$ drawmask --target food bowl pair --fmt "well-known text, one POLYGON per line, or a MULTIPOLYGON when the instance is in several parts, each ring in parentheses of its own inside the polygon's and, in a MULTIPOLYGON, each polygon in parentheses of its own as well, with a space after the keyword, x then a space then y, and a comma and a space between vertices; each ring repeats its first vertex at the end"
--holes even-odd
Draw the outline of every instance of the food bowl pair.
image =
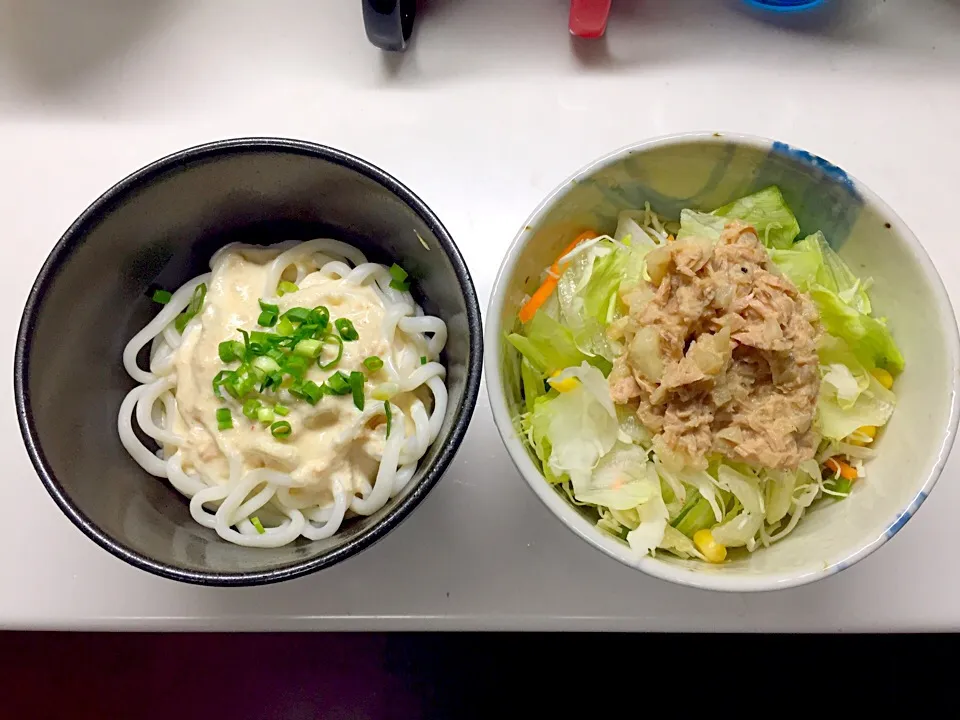
MULTIPOLYGON (((548 508, 578 535, 617 560, 657 577, 704 588, 740 591, 775 589, 805 583, 839 571, 875 550, 902 527, 929 494, 946 460, 957 427, 958 334, 952 309, 939 277, 915 236, 879 198, 843 171, 817 157, 783 144, 740 136, 705 133, 664 138, 624 148, 584 168, 556 189, 531 216, 508 250, 495 285, 487 316, 485 369, 493 415, 508 450, 525 480, 548 508), (843 258, 875 279, 872 296, 880 314, 887 317, 908 364, 898 383, 899 404, 869 475, 850 501, 817 507, 784 542, 716 567, 666 556, 638 557, 621 541, 606 534, 545 479, 514 428, 521 406, 517 355, 504 340, 534 279, 552 262, 574 232, 585 227, 612 232, 619 211, 648 203, 669 217, 686 207, 713 208, 772 183, 780 187, 803 228, 822 229, 843 258)), ((379 169, 339 151, 307 143, 267 139, 247 139, 213 143, 169 156, 129 176, 97 200, 68 230, 45 263, 27 301, 15 354, 15 391, 18 414, 27 449, 45 487, 65 514, 94 541, 133 565, 172 579, 212 585, 248 585, 284 580, 324 568, 369 546, 405 518, 439 479, 451 461, 471 419, 479 387, 484 343, 477 298, 468 272, 453 241, 434 214, 408 189, 379 169), (267 550, 233 546, 194 522, 184 501, 168 484, 146 475, 124 452, 113 430, 120 401, 132 385, 119 361, 124 344, 154 312, 146 292, 161 270, 173 286, 193 276, 217 248, 234 239, 264 243, 323 235, 352 241, 374 259, 396 261, 416 271, 423 310, 440 316, 450 328, 446 357, 449 403, 441 431, 407 488, 377 513, 350 522, 333 538, 267 550)))

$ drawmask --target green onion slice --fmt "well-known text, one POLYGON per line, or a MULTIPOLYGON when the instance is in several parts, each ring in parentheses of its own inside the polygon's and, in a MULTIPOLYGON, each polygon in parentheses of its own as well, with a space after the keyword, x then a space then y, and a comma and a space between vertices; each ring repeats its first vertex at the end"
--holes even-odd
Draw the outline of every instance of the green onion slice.
POLYGON ((329 391, 336 395, 345 395, 352 391, 348 376, 341 371, 337 371, 326 380, 326 385, 329 389, 329 391))
POLYGON ((175 327, 178 333, 182 334, 187 324, 199 313, 202 308, 207 289, 205 283, 200 283, 194 290, 190 302, 187 307, 175 320, 175 327))
POLYGON ((266 303, 262 298, 258 300, 261 310, 263 311, 271 313, 275 315, 279 315, 279 307, 275 304, 266 303))
POLYGON ((325 330, 329 323, 330 315, 328 308, 324 306, 317 306, 310 312, 309 319, 310 323, 319 326, 319 328, 325 330))
POLYGON ((270 426, 271 435, 278 439, 284 439, 290 436, 292 428, 289 422, 284 420, 275 422, 270 426))
POLYGON ((360 337, 351 320, 344 318, 338 318, 334 324, 341 338, 345 341, 355 341, 360 337))
POLYGON ((257 325, 265 327, 273 327, 277 321, 277 314, 266 310, 264 310, 258 315, 257 325))
POLYGON ((420 359, 420 364, 423 365, 427 364, 428 361, 426 356, 421 356, 420 359))
POLYGON ((269 356, 264 355, 254 358, 250 366, 261 371, 267 375, 280 371, 281 367, 278 362, 269 356))
POLYGON ((282 316, 293 322, 302 324, 308 321, 311 312, 309 309, 301 307, 294 307, 285 312, 282 316))
POLYGON ((157 303, 163 305, 168 304, 172 298, 172 294, 168 291, 160 289, 154 291, 152 296, 152 300, 157 303))
POLYGON ((400 291, 405 291, 409 290, 410 284, 408 280, 409 274, 401 267, 395 263, 390 267, 389 271, 391 278, 390 287, 400 291))
POLYGON ((282 316, 276 326, 275 331, 277 335, 286 337, 293 335, 295 331, 295 327, 288 317, 282 316))
POLYGON ((297 379, 302 379, 306 373, 309 362, 304 357, 297 355, 290 355, 285 360, 283 367, 283 371, 297 379))
POLYGON ((297 355, 312 359, 318 357, 321 351, 322 343, 320 340, 312 339, 303 339, 298 342, 294 348, 293 352, 297 355))
POLYGON ((392 419, 392 412, 390 404, 388 401, 384 401, 384 406, 386 418, 386 438, 389 438, 390 433, 391 429, 392 419))
POLYGON ((277 294, 282 297, 284 294, 291 293, 299 291, 299 287, 294 283, 287 281, 281 281, 278 285, 277 290, 277 294))
POLYGON ((265 530, 261 522, 257 516, 252 516, 250 519, 251 524, 254 526, 258 534, 265 534, 265 530))
POLYGON ((383 363, 382 359, 376 356, 371 356, 364 359, 363 363, 366 368, 372 372, 376 372, 382 368, 384 363, 383 363))
POLYGON ((233 371, 224 370, 217 373, 217 375, 212 379, 212 384, 214 395, 219 399, 223 399, 220 389, 227 379, 234 374, 233 371))
POLYGON ((339 363, 343 354, 343 341, 339 336, 330 334, 324 337, 323 344, 327 344, 331 342, 335 343, 338 347, 336 356, 328 363, 322 363, 322 356, 318 358, 317 362, 319 367, 325 370, 335 368, 339 363))
POLYGON ((276 404, 273 409, 275 414, 281 416, 287 416, 290 411, 287 407, 281 404, 276 404))
POLYGON ((233 427, 232 412, 227 408, 219 408, 216 412, 216 418, 219 430, 226 430, 233 427))
POLYGON ((223 341, 218 346, 218 353, 221 360, 225 363, 243 359, 245 353, 246 347, 243 342, 235 341, 223 341))
POLYGON ((364 410, 364 393, 363 388, 366 378, 362 372, 352 371, 349 377, 349 381, 354 403, 358 410, 364 410))
POLYGON ((299 387, 299 393, 302 398, 312 405, 315 405, 321 398, 324 393, 323 388, 311 380, 308 380, 299 387))
POLYGON ((262 423, 268 424, 272 423, 275 419, 274 411, 270 408, 265 407, 261 407, 257 413, 257 420, 262 423))
POLYGON ((252 420, 256 420, 258 412, 262 406, 260 401, 256 399, 249 399, 244 402, 244 404, 242 409, 243 415, 252 420))

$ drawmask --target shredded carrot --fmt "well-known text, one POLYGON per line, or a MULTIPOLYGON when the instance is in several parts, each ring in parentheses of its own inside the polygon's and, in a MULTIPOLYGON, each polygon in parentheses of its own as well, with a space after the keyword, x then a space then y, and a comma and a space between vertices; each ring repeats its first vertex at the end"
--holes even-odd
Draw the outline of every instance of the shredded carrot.
POLYGON ((825 462, 826 467, 835 473, 839 473, 842 478, 851 481, 856 480, 858 476, 856 469, 838 457, 830 458, 825 462))
POLYGON ((551 266, 544 281, 531 297, 520 309, 518 316, 522 323, 529 322, 538 310, 551 295, 555 289, 560 276, 566 268, 566 264, 562 268, 558 265, 560 260, 574 249, 582 242, 599 237, 594 231, 584 231, 577 236, 574 241, 563 250, 551 266))

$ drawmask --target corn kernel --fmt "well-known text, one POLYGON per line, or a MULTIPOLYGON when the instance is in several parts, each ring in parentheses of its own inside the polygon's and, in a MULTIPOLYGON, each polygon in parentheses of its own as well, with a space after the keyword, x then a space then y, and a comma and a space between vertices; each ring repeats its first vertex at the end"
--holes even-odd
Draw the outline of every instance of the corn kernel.
POLYGON ((891 389, 894 381, 892 375, 884 369, 880 368, 876 368, 871 371, 871 373, 885 389, 891 389))
POLYGON ((568 392, 576 387, 578 383, 577 379, 574 377, 568 377, 561 380, 556 379, 560 375, 560 371, 556 371, 548 381, 551 387, 562 393, 568 392))
POLYGON ((716 542, 710 529, 701 529, 694 534, 693 539, 696 546, 710 563, 722 563, 726 557, 727 551, 725 546, 716 542))
POLYGON ((846 440, 851 444, 859 446, 863 446, 875 439, 878 428, 875 426, 861 426, 846 440))

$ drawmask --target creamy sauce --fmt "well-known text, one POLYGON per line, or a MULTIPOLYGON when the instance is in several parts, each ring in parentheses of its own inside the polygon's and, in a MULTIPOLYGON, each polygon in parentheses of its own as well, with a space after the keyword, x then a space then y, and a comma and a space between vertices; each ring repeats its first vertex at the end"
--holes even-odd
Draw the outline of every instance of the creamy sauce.
MULTIPOLYGON (((260 297, 265 297, 269 262, 277 254, 248 249, 225 253, 213 274, 199 321, 190 324, 175 355, 177 413, 173 431, 186 439, 181 449, 184 470, 194 469, 225 483, 230 475, 230 459, 241 463, 243 472, 262 466, 289 474, 294 484, 293 496, 307 503, 324 505, 332 501, 335 481, 349 493, 368 490, 375 478, 385 442, 385 425, 381 416, 356 432, 352 431, 362 416, 350 396, 324 395, 314 407, 284 391, 263 393, 262 399, 267 406, 279 401, 291 410, 285 418, 293 428, 287 440, 274 439, 268 426, 243 416, 240 404, 225 393, 222 401, 213 394, 212 379, 222 369, 235 369, 239 363, 222 363, 217 348, 224 340, 241 340, 238 330, 271 330, 257 327, 260 297), (216 410, 225 406, 231 409, 234 428, 218 431, 216 410)), ((311 272, 299 284, 299 290, 274 300, 281 313, 296 306, 310 308, 322 305, 329 309, 331 326, 336 318, 351 319, 360 338, 343 344, 343 355, 337 367, 324 371, 313 361, 306 377, 320 385, 336 371, 362 371, 368 378, 365 390, 367 403, 375 402, 369 395, 377 383, 387 380, 378 372, 370 372, 362 363, 367 356, 396 357, 409 352, 418 356, 421 351, 397 332, 392 349, 383 334, 385 307, 375 291, 365 286, 345 286, 342 281, 311 272)), ((406 392, 390 401, 406 412, 416 396, 406 392)), ((325 345, 323 359, 330 360, 337 347, 332 344, 325 345)), ((429 394, 419 395, 429 409, 429 394)))

